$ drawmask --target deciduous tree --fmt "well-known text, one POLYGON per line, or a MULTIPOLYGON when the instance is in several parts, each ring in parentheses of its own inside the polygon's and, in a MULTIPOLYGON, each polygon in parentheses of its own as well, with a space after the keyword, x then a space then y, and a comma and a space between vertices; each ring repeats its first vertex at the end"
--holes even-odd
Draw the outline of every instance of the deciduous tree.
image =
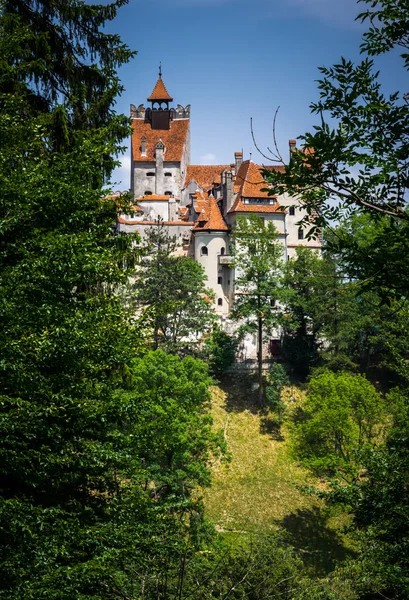
POLYGON ((257 357, 258 363, 259 397, 261 403, 263 398, 263 377, 262 373, 263 353, 263 338, 277 321, 277 302, 280 297, 280 286, 282 269, 283 247, 277 239, 277 230, 272 222, 264 223, 262 219, 254 214, 247 218, 239 217, 233 230, 233 252, 236 271, 233 317, 245 322, 257 331, 257 357))

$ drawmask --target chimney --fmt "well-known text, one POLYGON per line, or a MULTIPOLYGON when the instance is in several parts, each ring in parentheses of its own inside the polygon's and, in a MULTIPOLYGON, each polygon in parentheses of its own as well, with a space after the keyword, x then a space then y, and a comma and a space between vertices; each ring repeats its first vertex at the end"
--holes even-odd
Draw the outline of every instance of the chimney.
POLYGON ((144 135, 141 139, 141 154, 142 156, 146 156, 146 138, 144 135))
POLYGON ((243 152, 235 152, 235 167, 236 177, 243 160, 243 152))
POLYGON ((224 196, 224 202, 226 209, 226 213, 229 211, 233 203, 234 194, 233 183, 233 175, 231 171, 227 171, 223 174, 225 175, 224 196))
POLYGON ((156 161, 155 170, 155 194, 159 195, 163 195, 163 181, 164 177, 163 173, 164 151, 165 147, 161 139, 157 143, 155 147, 155 157, 156 161))
POLYGON ((169 222, 173 222, 177 220, 177 206, 176 201, 174 197, 170 197, 168 202, 168 206, 169 222))
POLYGON ((290 139, 289 142, 290 160, 291 160, 291 156, 294 151, 296 150, 296 140, 292 139, 290 139))

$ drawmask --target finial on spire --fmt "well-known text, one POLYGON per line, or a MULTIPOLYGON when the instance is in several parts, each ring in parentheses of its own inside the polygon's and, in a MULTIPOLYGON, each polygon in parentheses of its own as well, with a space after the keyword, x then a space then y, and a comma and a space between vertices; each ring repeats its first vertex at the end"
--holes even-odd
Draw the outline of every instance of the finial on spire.
POLYGON ((160 61, 159 68, 159 77, 161 80, 162 76, 162 66, 160 61))

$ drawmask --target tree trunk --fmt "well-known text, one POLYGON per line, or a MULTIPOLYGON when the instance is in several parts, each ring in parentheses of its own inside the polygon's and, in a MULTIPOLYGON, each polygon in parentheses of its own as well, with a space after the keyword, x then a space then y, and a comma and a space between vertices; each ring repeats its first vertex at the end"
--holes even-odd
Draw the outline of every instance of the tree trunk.
POLYGON ((259 386, 258 397, 260 405, 263 405, 264 396, 263 383, 263 374, 262 370, 263 358, 263 339, 262 335, 263 323, 261 316, 258 319, 258 341, 257 339, 258 345, 257 355, 258 363, 258 376, 259 386))

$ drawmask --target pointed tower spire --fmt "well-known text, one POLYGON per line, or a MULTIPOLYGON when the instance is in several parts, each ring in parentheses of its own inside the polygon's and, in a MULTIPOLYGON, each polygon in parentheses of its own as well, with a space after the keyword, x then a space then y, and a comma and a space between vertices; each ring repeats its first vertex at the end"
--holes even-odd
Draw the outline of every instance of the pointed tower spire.
POLYGON ((162 77, 162 66, 160 62, 159 69, 159 77, 151 94, 147 100, 153 103, 157 102, 160 104, 164 102, 168 104, 168 103, 173 101, 173 99, 168 92, 163 82, 162 77))

